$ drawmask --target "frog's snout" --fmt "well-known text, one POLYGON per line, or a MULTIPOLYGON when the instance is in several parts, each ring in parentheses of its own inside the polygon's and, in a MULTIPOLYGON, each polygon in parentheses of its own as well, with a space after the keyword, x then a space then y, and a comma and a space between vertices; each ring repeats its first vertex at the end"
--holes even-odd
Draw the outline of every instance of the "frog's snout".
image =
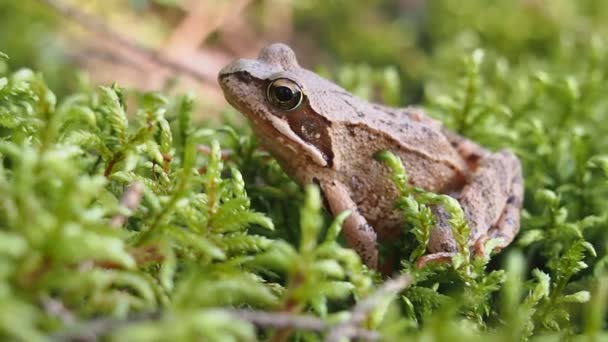
POLYGON ((250 74, 250 70, 256 70, 257 62, 253 60, 245 59, 237 59, 232 62, 221 69, 218 75, 218 79, 220 82, 227 77, 231 75, 236 75, 245 73, 250 74))

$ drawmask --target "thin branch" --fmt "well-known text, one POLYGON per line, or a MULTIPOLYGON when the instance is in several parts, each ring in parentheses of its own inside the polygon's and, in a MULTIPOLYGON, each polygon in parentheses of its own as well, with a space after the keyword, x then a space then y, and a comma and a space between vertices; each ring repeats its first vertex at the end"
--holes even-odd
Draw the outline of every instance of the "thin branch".
MULTIPOLYGON (((371 310, 377 306, 382 300, 388 296, 394 295, 411 285, 412 279, 409 275, 403 275, 397 278, 387 281, 373 294, 356 304, 352 311, 349 319, 333 327, 329 325, 322 319, 312 316, 292 314, 284 312, 269 312, 250 310, 226 309, 210 309, 209 313, 225 314, 241 320, 249 322, 259 327, 283 329, 293 329, 311 331, 323 333, 329 331, 325 342, 336 342, 343 338, 351 339, 356 338, 372 341, 380 340, 380 333, 359 327, 371 310)), ((138 322, 162 319, 162 313, 158 311, 133 315, 125 319, 117 319, 101 318, 73 326, 67 331, 59 333, 52 338, 53 341, 95 341, 117 329, 138 322)))
POLYGON ((374 293, 363 300, 357 303, 352 311, 353 314, 350 320, 360 324, 370 311, 375 308, 382 299, 388 296, 395 295, 408 287, 412 282, 411 276, 406 274, 393 279, 388 280, 377 289, 374 293))
MULTIPOLYGON (((243 321, 249 322, 259 327, 270 328, 290 328, 309 331, 322 332, 329 330, 330 326, 322 319, 311 316, 297 315, 279 312, 277 313, 251 310, 225 309, 211 309, 207 311, 212 314, 224 314, 243 321)), ((51 340, 56 342, 71 341, 96 341, 118 329, 139 322, 160 320, 162 316, 161 312, 156 311, 134 315, 124 319, 115 319, 103 318, 95 319, 78 325, 74 325, 72 329, 58 334, 52 337, 51 340)), ((351 338, 358 338, 376 342, 381 337, 379 333, 373 331, 357 328, 354 329, 348 333, 351 338)))
MULTIPOLYGON (((225 310, 224 312, 242 320, 250 322, 258 326, 264 327, 281 328, 291 328, 299 330, 303 330, 319 332, 326 332, 330 327, 324 320, 315 317, 303 315, 298 315, 286 313, 277 313, 247 310, 225 310)), ((351 336, 371 340, 377 340, 381 337, 377 332, 356 328, 351 336)))
POLYGON ((234 0, 230 2, 194 1, 188 14, 175 28, 171 34, 163 50, 169 54, 179 54, 196 50, 200 44, 208 38, 210 34, 217 30, 226 23, 226 21, 238 15, 252 0, 234 0))
POLYGON ((194 68, 181 61, 167 57, 158 51, 144 46, 125 37, 112 29, 97 18, 74 7, 56 0, 37 0, 46 5, 54 10, 59 14, 74 21, 91 32, 98 34, 107 38, 112 42, 120 46, 140 54, 157 63, 176 71, 190 76, 199 81, 209 83, 216 83, 216 77, 215 73, 206 72, 200 69, 194 68))
POLYGON ((128 67, 142 73, 146 71, 141 64, 123 57, 117 52, 96 46, 87 46, 77 51, 65 51, 66 55, 80 64, 84 65, 83 61, 95 59, 115 65, 128 67))
POLYGON ((374 293, 363 300, 357 303, 351 312, 351 317, 347 320, 337 325, 331 329, 325 340, 327 342, 337 342, 344 338, 354 338, 354 334, 358 330, 360 325, 366 318, 371 311, 385 298, 396 294, 409 287, 412 282, 411 276, 407 275, 402 275, 396 278, 388 280, 381 286, 374 293))

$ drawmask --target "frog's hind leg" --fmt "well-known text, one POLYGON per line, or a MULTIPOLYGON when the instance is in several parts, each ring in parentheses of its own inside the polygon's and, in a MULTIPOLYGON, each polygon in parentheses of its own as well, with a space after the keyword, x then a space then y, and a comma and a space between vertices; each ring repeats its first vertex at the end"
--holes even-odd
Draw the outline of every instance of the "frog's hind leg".
POLYGON ((470 182, 463 189, 460 195, 459 200, 471 229, 471 236, 477 255, 483 254, 484 242, 492 238, 502 239, 495 248, 502 249, 512 242, 520 227, 520 213, 523 200, 523 182, 520 161, 509 151, 500 151, 489 156, 481 161, 470 182))
POLYGON ((359 212, 356 204, 352 199, 346 186, 338 181, 327 181, 320 184, 331 211, 333 215, 337 215, 348 209, 351 213, 343 224, 343 229, 348 245, 356 251, 361 257, 364 263, 369 267, 373 269, 377 269, 378 263, 378 258, 377 237, 375 231, 363 216, 359 212))
MULTIPOLYGON (((486 156, 479 161, 472 176, 459 194, 458 199, 470 228, 470 238, 478 254, 483 253, 483 244, 489 238, 500 238, 501 240, 497 248, 503 248, 511 242, 519 230, 520 222, 519 218, 523 195, 523 185, 519 160, 511 153, 506 150, 486 156)), ((440 206, 436 211, 438 224, 431 233, 428 249, 432 253, 422 257, 417 262, 417 267, 423 267, 427 262, 447 260, 457 252, 451 230, 447 224, 446 214, 440 206)))
POLYGON ((496 246, 495 244, 495 251, 499 251, 511 243, 519 231, 520 227, 520 213, 523 202, 523 180, 520 173, 512 179, 511 189, 511 193, 507 200, 504 210, 502 212, 500 217, 493 227, 486 234, 479 237, 475 242, 475 249, 478 255, 483 254, 484 252, 484 244, 489 239, 501 239, 496 246))

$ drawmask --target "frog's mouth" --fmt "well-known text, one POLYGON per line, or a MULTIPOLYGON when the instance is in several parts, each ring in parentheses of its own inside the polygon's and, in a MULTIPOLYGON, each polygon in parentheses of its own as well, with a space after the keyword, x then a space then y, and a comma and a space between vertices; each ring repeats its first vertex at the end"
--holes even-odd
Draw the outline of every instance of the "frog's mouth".
MULTIPOLYGON (((294 132, 291 128, 288 122, 285 120, 271 114, 267 116, 271 124, 279 133, 289 140, 293 142, 298 146, 304 149, 307 154, 311 157, 314 162, 323 167, 328 166, 328 162, 323 154, 313 145, 305 141, 294 132)), ((284 145, 295 153, 298 151, 288 143, 284 145)))
POLYGON ((323 154, 313 145, 305 141, 294 132, 287 121, 266 111, 257 111, 253 113, 243 109, 238 104, 234 107, 246 116, 262 141, 267 148, 272 151, 276 151, 278 155, 284 155, 286 159, 292 159, 303 151, 318 165, 324 167, 328 166, 328 162, 323 154), (289 154, 285 155, 284 150, 289 150, 289 154))

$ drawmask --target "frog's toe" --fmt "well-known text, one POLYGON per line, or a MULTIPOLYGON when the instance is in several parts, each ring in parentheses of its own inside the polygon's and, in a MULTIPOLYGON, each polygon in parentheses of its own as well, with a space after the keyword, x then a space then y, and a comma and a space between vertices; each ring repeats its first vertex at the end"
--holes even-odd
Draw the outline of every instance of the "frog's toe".
POLYGON ((476 240, 475 241, 473 245, 476 257, 477 256, 481 256, 485 254, 485 245, 489 238, 487 234, 485 234, 481 236, 476 240))
POLYGON ((432 263, 451 263, 452 257, 457 253, 453 252, 438 252, 436 253, 428 254, 421 257, 417 260, 415 265, 417 269, 424 268, 427 264, 432 263))
POLYGON ((487 254, 494 253, 498 253, 510 243, 512 239, 499 231, 495 229, 491 229, 488 233, 481 236, 474 242, 473 246, 475 255, 479 257, 487 254), (486 250, 486 243, 491 239, 499 239, 493 246, 492 250, 486 250))

